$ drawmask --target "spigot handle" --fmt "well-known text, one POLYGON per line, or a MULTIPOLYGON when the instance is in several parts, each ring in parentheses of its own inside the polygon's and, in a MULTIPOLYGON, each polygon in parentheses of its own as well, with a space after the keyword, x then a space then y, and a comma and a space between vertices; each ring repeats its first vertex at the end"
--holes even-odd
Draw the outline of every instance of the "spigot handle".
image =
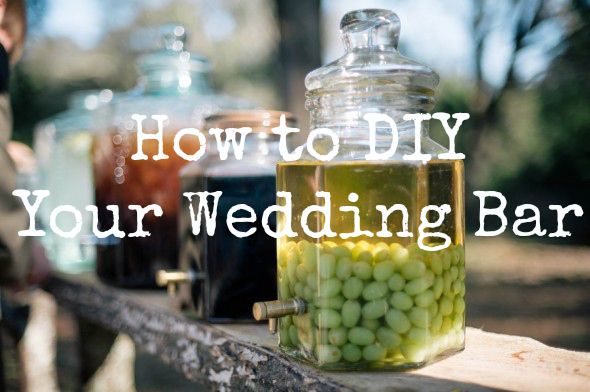
POLYGON ((177 285, 191 283, 197 280, 202 280, 206 278, 206 274, 202 273, 196 273, 192 271, 170 270, 159 270, 156 274, 156 284, 161 287, 167 287, 169 295, 173 298, 176 294, 177 285))
POLYGON ((190 283, 193 279, 190 272, 175 270, 159 270, 156 274, 156 282, 158 286, 163 287, 167 286, 172 283, 176 284, 181 283, 190 283))
POLYGON ((253 304, 252 311, 254 319, 258 321, 272 319, 289 315, 296 315, 304 313, 306 309, 306 303, 300 297, 287 300, 281 300, 261 302, 257 302, 253 304))

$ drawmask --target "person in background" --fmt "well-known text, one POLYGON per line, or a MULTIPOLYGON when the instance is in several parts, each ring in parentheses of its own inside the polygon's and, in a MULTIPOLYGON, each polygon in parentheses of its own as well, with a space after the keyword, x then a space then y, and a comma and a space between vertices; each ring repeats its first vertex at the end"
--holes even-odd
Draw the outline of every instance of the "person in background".
POLYGON ((18 169, 29 167, 34 159, 30 149, 21 143, 10 141, 12 130, 12 119, 9 94, 8 93, 10 69, 22 55, 26 32, 26 13, 24 0, 0 0, 0 284, 37 284, 48 275, 48 265, 38 244, 25 237, 19 237, 17 233, 28 226, 28 216, 21 202, 13 196, 12 192, 16 187, 18 169))
MULTIPOLYGON (((8 90, 10 70, 22 55, 26 32, 26 6, 23 0, 0 0, 0 283, 2 290, 0 297, 1 304, 0 325, 17 342, 24 332, 27 320, 28 311, 26 307, 15 305, 10 299, 15 292, 32 285, 39 284, 50 275, 49 263, 40 245, 30 238, 18 236, 18 231, 28 227, 28 215, 21 202, 11 194, 17 185, 18 166, 29 165, 33 157, 28 147, 10 140, 12 131, 12 117, 8 90)), ((5 389, 3 364, 0 350, 0 391, 5 389)), ((0 340, 0 348, 5 347, 0 340)))

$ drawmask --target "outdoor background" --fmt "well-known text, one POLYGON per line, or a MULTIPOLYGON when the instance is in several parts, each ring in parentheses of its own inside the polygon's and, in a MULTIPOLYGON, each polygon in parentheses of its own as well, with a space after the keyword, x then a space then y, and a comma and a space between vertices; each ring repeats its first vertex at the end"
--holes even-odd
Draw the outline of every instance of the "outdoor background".
MULTIPOLYGON (((121 0, 29 0, 29 37, 25 55, 13 73, 12 92, 15 121, 15 138, 30 144, 35 123, 66 108, 69 93, 82 89, 107 88, 123 91, 134 87, 137 77, 134 62, 138 55, 155 47, 148 32, 161 23, 174 21, 184 24, 189 32, 189 48, 210 58, 214 66, 213 76, 216 89, 251 100, 266 108, 294 111, 304 129, 308 121, 304 106, 304 78, 306 73, 340 56, 344 50, 338 36, 339 19, 348 10, 371 7, 388 8, 397 12, 402 22, 400 52, 431 66, 442 76, 435 111, 471 113, 471 117, 460 130, 458 151, 466 153, 468 232, 473 233, 477 227, 478 201, 472 194, 473 189, 502 191, 510 202, 506 212, 511 222, 515 205, 529 202, 541 208, 543 228, 553 232, 556 213, 547 209, 548 204, 580 204, 587 214, 581 218, 569 217, 565 222, 571 238, 514 238, 509 234, 490 239, 470 237, 467 243, 468 281, 468 325, 491 331, 530 336, 550 345, 590 351, 590 167, 590 0, 488 0, 295 1, 121 0)), ((434 137, 448 145, 440 130, 433 129, 434 137)), ((71 338, 62 322, 65 348, 71 338)))
MULTIPOLYGON (((304 109, 304 77, 307 72, 340 56, 343 51, 338 32, 339 19, 348 10, 365 7, 381 7, 395 10, 402 20, 400 51, 433 67, 442 76, 436 111, 469 112, 472 118, 461 128, 459 150, 466 152, 468 189, 505 191, 511 206, 527 202, 537 205, 581 203, 589 207, 590 189, 590 2, 586 0, 481 0, 299 1, 295 2, 262 0, 247 1, 169 0, 29 0, 30 31, 25 56, 14 71, 12 85, 16 139, 30 144, 34 125, 39 121, 66 108, 69 94, 79 89, 106 88, 122 91, 132 88, 138 79, 134 62, 138 55, 154 48, 153 28, 162 23, 176 21, 185 25, 189 32, 189 48, 211 58, 215 86, 227 93, 252 100, 264 107, 294 111, 305 129, 307 114, 304 109)), ((587 219, 572 218, 566 221, 573 234, 570 238, 554 240, 560 244, 590 244, 590 226, 587 219)), ((470 229, 475 227, 477 199, 468 193, 470 229)), ((544 209, 548 229, 554 225, 554 213, 544 209)))

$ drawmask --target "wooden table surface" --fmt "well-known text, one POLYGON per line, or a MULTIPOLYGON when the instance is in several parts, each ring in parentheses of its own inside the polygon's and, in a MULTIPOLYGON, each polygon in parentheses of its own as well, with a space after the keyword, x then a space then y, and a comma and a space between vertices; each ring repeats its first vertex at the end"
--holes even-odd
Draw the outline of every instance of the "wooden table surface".
POLYGON ((346 391, 428 391, 455 390, 476 391, 481 390, 590 391, 590 353, 577 352, 549 347, 530 338, 495 334, 467 327, 466 349, 460 353, 418 370, 407 372, 324 372, 288 358, 278 351, 275 337, 269 335, 265 325, 253 324, 212 325, 191 319, 171 308, 163 292, 130 291, 104 286, 91 276, 74 277, 55 277, 47 287, 61 305, 80 316, 95 322, 106 328, 129 335, 140 348, 157 356, 177 369, 186 377, 217 389, 233 390, 346 391))

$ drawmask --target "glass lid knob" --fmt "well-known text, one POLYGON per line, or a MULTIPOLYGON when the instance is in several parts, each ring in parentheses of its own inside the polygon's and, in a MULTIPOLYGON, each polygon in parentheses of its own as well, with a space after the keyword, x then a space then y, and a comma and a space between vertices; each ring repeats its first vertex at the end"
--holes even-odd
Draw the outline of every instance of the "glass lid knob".
POLYGON ((167 24, 160 27, 160 33, 161 45, 164 49, 176 52, 182 52, 185 48, 185 44, 187 39, 187 35, 185 27, 181 25, 177 24, 167 24))
POLYGON ((344 15, 341 21, 340 28, 345 47, 347 51, 364 48, 375 48, 384 49, 389 48, 396 49, 398 44, 400 31, 400 19, 395 13, 389 10, 379 9, 364 9, 350 12, 344 15))

